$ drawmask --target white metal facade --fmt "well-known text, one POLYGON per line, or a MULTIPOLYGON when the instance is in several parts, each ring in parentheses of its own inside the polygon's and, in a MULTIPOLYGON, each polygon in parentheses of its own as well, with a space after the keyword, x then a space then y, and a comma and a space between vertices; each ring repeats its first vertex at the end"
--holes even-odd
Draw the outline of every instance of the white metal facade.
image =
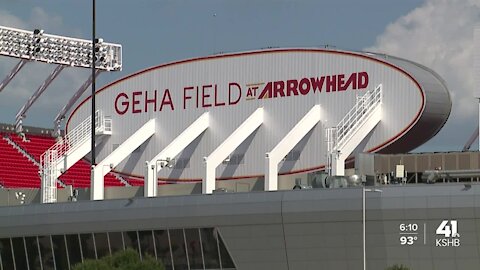
MULTIPOLYGON (((285 160, 279 163, 279 174, 317 170, 326 163, 327 146, 325 139, 325 129, 336 125, 355 103, 356 97, 379 85, 383 85, 383 111, 382 120, 356 151, 407 152, 422 144, 438 132, 449 116, 451 103, 447 88, 441 78, 429 69, 409 61, 388 56, 363 53, 317 49, 275 49, 213 56, 182 61, 158 66, 130 75, 97 91, 97 108, 112 119, 112 136, 101 142, 97 150, 98 162, 102 160, 150 119, 156 118, 156 134, 116 167, 116 171, 143 177, 146 161, 150 161, 192 123, 206 111, 210 111, 209 128, 195 140, 176 158, 177 164, 174 168, 161 170, 158 177, 174 179, 202 179, 205 169, 203 158, 208 156, 249 116, 258 108, 264 107, 264 123, 231 154, 230 163, 218 165, 215 176, 221 179, 240 178, 264 175, 265 157, 314 105, 320 105, 322 119, 295 147, 285 160), (353 90, 351 85, 346 91, 326 92, 325 83, 321 92, 313 92, 303 95, 258 99, 267 82, 295 80, 345 74, 345 82, 352 73, 368 73, 368 86, 364 89, 353 90), (237 104, 228 106, 229 87, 234 82, 241 88, 241 97, 237 104), (206 88, 205 104, 214 104, 216 84, 217 103, 226 102, 225 106, 201 107, 203 85, 213 85, 206 88), (254 98, 246 100, 249 86, 261 84, 254 98), (156 112, 152 103, 145 104, 146 91, 148 99, 152 98, 157 90, 156 112), (168 88, 167 101, 171 100, 174 110, 168 102, 163 104, 163 109, 159 111, 165 92, 168 88), (121 103, 129 100, 129 110, 123 114, 117 113, 116 108, 122 112, 126 107, 121 103), (196 86, 200 87, 199 108, 196 108, 196 86), (185 91, 192 99, 184 100, 185 91), (133 114, 133 109, 142 111, 133 114)), ((69 118, 67 131, 73 128, 89 116, 91 110, 89 98, 79 105, 69 118)), ((237 86, 232 85, 231 98, 235 100, 238 94, 237 86)))

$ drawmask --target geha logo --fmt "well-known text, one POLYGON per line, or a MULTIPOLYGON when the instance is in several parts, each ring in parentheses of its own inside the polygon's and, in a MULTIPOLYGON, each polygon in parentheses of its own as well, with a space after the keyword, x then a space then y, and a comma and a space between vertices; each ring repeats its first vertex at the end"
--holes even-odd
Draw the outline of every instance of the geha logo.
POLYGON ((444 237, 442 238, 437 238, 435 243, 437 247, 449 247, 451 246, 456 247, 460 246, 460 238, 459 240, 460 235, 458 232, 458 224, 457 220, 443 220, 436 230, 436 234, 440 236, 440 235, 444 237))

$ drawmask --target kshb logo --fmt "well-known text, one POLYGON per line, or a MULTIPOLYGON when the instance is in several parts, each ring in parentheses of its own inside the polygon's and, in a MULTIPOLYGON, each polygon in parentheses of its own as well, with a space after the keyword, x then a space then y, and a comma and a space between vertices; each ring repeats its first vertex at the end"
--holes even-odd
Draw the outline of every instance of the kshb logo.
POLYGON ((443 238, 437 238, 435 243, 437 247, 449 247, 451 246, 456 247, 460 246, 460 238, 459 240, 460 235, 458 232, 458 224, 457 220, 443 220, 439 226, 437 227, 436 232, 437 236, 443 236, 443 238))
POLYGON ((457 237, 461 236, 458 233, 458 225, 457 220, 443 220, 436 230, 436 234, 439 235, 443 235, 446 237, 457 237))

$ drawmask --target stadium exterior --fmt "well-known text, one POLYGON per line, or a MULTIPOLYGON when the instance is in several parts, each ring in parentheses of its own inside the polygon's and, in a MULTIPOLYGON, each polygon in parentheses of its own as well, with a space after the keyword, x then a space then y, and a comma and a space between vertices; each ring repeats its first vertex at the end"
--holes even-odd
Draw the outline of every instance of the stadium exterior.
MULTIPOLYGON (((73 264, 87 258, 100 257, 125 247, 134 248, 144 255, 149 254, 163 261, 171 269, 362 269, 362 188, 345 188, 341 189, 317 189, 270 192, 251 192, 127 199, 96 201, 80 201, 76 203, 36 204, 0 208, 0 238, 3 269, 13 269, 14 260, 18 269, 27 269, 26 264, 30 263, 30 269, 54 269, 68 269, 68 263, 73 264)), ((459 185, 412 185, 403 186, 382 186, 383 193, 367 193, 366 206, 366 247, 367 269, 382 270, 395 264, 405 264, 411 269, 434 270, 475 270, 480 266, 479 245, 480 238, 479 185, 473 185, 469 188, 459 185), (457 220, 459 236, 454 237, 438 234, 437 230, 445 220, 449 222, 457 220), (401 243, 402 237, 412 236, 412 244, 401 243)))
MULTIPOLYGON (((264 190, 277 190, 278 184, 272 175, 292 174, 317 171, 326 167, 329 157, 338 162, 331 165, 334 175, 342 175, 346 157, 362 152, 405 153, 419 146, 436 134, 447 120, 451 109, 450 96, 443 81, 434 71, 409 61, 389 56, 333 50, 311 49, 276 49, 214 56, 165 64, 142 71, 110 84, 97 92, 97 106, 104 116, 111 119, 111 135, 105 136, 99 143, 97 172, 105 175, 113 166, 116 171, 127 175, 146 176, 147 181, 157 179, 145 170, 158 172, 159 178, 171 180, 204 180, 203 193, 211 193, 215 188, 214 179, 258 178, 268 174, 264 190), (176 159, 176 165, 169 169, 161 169, 158 161, 176 159), (115 151, 126 142, 132 146, 131 138, 140 144, 129 151, 115 151), (326 130, 336 126, 336 134, 328 137, 326 130), (370 93, 374 96, 366 100, 358 99, 370 93), (378 97, 378 102, 364 105, 378 97), (194 134, 186 140, 185 133, 194 134)), ((92 113, 89 98, 74 110, 68 120, 67 133, 82 123, 92 113)), ((101 180, 99 175, 97 191, 92 197, 102 199, 101 180)))
MULTIPOLYGON (((366 153, 390 154, 405 153, 423 144, 440 130, 448 118, 451 108, 450 96, 443 80, 430 69, 405 59, 370 53, 317 49, 272 49, 197 58, 158 66, 130 75, 97 91, 97 107, 104 125, 97 136, 98 157, 91 190, 81 190, 76 202, 66 202, 65 190, 59 190, 57 203, 0 207, 0 261, 3 269, 66 269, 83 259, 100 257, 120 249, 130 247, 163 261, 169 269, 363 269, 363 235, 365 236, 367 269, 382 269, 395 264, 403 264, 415 269, 476 269, 480 268, 479 185, 472 183, 386 185, 366 176, 367 183, 376 187, 321 188, 317 181, 318 172, 326 170, 335 175, 351 175, 352 159, 366 153), (111 170, 132 177, 145 177, 145 188, 103 188, 102 176, 111 170), (295 184, 312 185, 319 188, 291 190, 295 184), (177 181, 178 185, 156 185, 157 178, 164 182, 177 181), (366 225, 366 232, 362 232, 362 220, 366 225), (94 201, 87 201, 89 191, 94 201)), ((86 99, 70 114, 65 137, 90 117, 90 99, 86 99)), ((79 146, 81 154, 61 157, 64 164, 89 152, 79 146)), ((377 171, 366 173, 357 160, 356 172, 376 177, 377 171)))

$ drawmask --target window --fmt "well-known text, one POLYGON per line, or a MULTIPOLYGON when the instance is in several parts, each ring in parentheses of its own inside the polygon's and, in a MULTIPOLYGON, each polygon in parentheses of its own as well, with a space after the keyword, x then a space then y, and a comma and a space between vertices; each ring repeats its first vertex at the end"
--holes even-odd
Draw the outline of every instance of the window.
POLYGON ((194 270, 195 269, 204 269, 202 255, 202 248, 199 235, 199 230, 197 229, 185 229, 185 234, 187 246, 188 256, 190 267, 190 269, 194 270))
POLYGON ((153 236, 152 231, 139 231, 138 233, 139 237, 139 241, 141 249, 142 258, 145 258, 146 255, 150 256, 154 258, 156 258, 154 240, 153 236))
POLYGON ((0 270, 13 269, 28 269, 32 270, 41 269, 45 270, 62 269, 69 269, 87 259, 94 259, 103 257, 130 247, 140 253, 140 258, 150 256, 162 262, 167 270, 190 270, 235 269, 233 261, 227 250, 225 245, 215 228, 191 228, 189 229, 157 230, 99 233, 91 233, 45 236, 8 238, 0 239, 0 270))
POLYGON ((14 255, 16 269, 26 269, 28 268, 27 264, 27 260, 25 252, 25 248, 24 244, 23 237, 18 237, 16 238, 12 238, 12 243, 14 255))
POLYGON ((38 237, 38 241, 40 248, 40 253, 42 261, 43 269, 44 270, 48 270, 55 269, 54 254, 53 256, 51 240, 50 236, 40 236, 42 237, 38 237))
POLYGON ((219 255, 218 248, 217 238, 214 236, 214 232, 213 228, 202 228, 201 230, 200 228, 203 252, 204 256, 205 266, 206 269, 220 269, 219 255))
POLYGON ((109 232, 108 235, 110 243, 110 246, 112 254, 118 251, 123 250, 124 250, 122 233, 120 232, 109 232))
POLYGON ((57 270, 58 269, 67 269, 69 268, 69 264, 67 255, 67 251, 65 243, 65 239, 64 235, 53 235, 52 238, 54 254, 55 262, 57 270))
POLYGON ((95 243, 94 242, 93 236, 92 232, 87 234, 80 234, 81 250, 82 248, 83 259, 96 259, 95 243))
POLYGON ((110 255, 110 251, 108 243, 107 233, 95 233, 94 235, 96 251, 97 251, 97 257, 100 258, 110 255))
POLYGON ((131 231, 127 232, 123 232, 123 236, 125 245, 125 248, 131 248, 140 253, 138 249, 139 249, 138 243, 137 232, 138 231, 131 231))
POLYGON ((81 254, 79 236, 78 234, 69 234, 71 235, 66 235, 67 246, 69 258, 70 263, 72 266, 82 262, 82 258, 81 254))
POLYGON ((28 258, 28 262, 30 269, 31 270, 37 269, 41 269, 41 259, 39 253, 38 245, 37 241, 37 237, 25 237, 25 244, 27 251, 28 258))
POLYGON ((175 270, 181 270, 188 269, 187 254, 186 255, 185 241, 184 236, 183 229, 177 229, 173 230, 169 230, 172 253, 174 265, 175 270))
POLYGON ((157 255, 157 260, 162 261, 166 268, 167 269, 172 269, 172 262, 170 246, 169 241, 168 232, 165 230, 159 230, 154 232, 155 243, 157 255))
POLYGON ((12 253, 12 249, 11 245, 10 238, 5 238, 0 240, 0 252, 1 260, 3 267, 3 269, 14 269, 14 265, 12 253))

